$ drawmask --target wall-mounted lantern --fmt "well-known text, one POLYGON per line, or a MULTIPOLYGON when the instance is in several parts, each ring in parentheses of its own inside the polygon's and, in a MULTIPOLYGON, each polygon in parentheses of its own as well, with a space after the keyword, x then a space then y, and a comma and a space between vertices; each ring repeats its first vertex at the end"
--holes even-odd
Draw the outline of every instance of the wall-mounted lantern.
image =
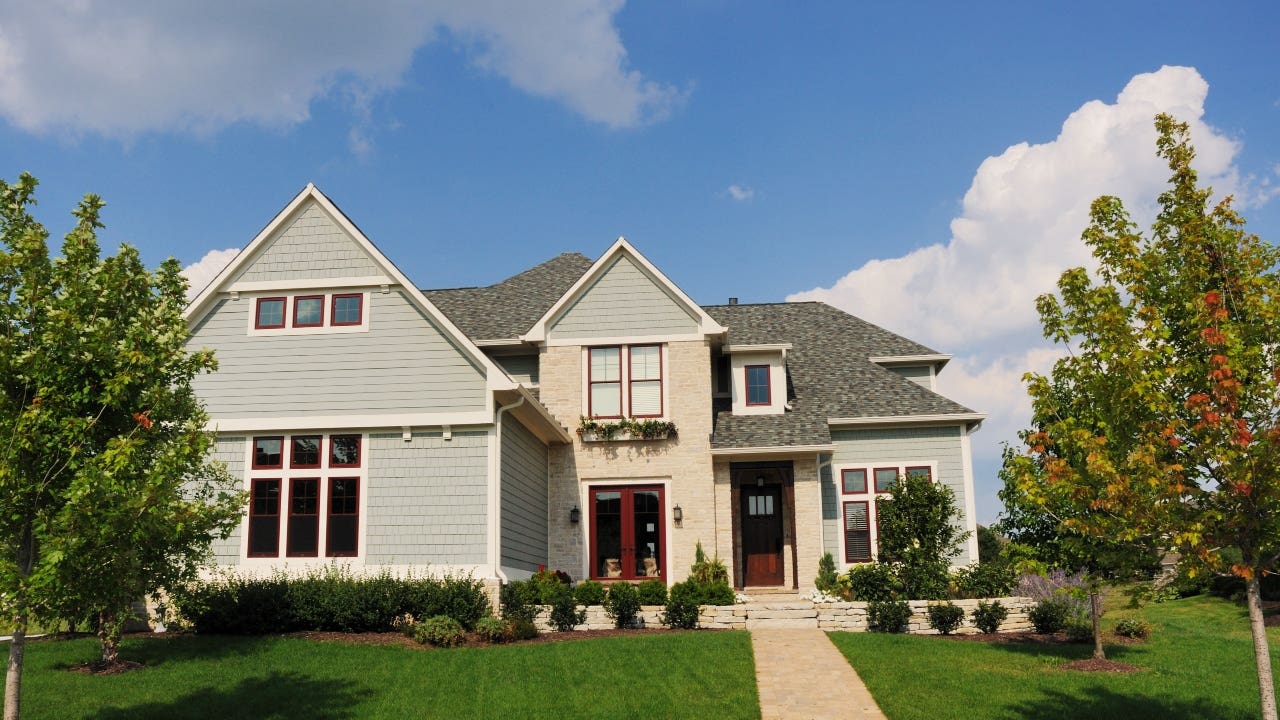
POLYGON ((580 520, 580 510, 576 505, 569 511, 569 521, 573 524, 578 524, 580 520))
POLYGON ((676 526, 679 527, 682 525, 683 519, 683 512, 680 506, 678 504, 673 507, 673 519, 676 526))

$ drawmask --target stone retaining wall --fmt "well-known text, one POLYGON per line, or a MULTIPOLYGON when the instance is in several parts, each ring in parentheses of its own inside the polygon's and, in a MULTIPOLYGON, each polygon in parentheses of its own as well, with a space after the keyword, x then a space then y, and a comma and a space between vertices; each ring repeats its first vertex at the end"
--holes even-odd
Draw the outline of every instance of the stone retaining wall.
MULTIPOLYGON (((819 603, 807 600, 752 603, 724 606, 701 606, 699 620, 701 627, 715 629, 792 628, 818 628, 827 631, 867 632, 867 602, 841 602, 819 603)), ((1028 614, 1034 603, 1030 598, 1020 597, 997 598, 1009 613, 998 632, 1014 632, 1032 629, 1028 614)), ((928 623, 927 608, 932 601, 909 601, 912 612, 908 628, 910 634, 938 634, 928 623)), ((601 606, 587 606, 587 621, 574 630, 613 629, 614 623, 601 606)), ((972 617, 979 600, 954 600, 965 612, 965 619, 956 634, 977 634, 972 617)), ((637 627, 661 627, 662 606, 643 606, 638 618, 637 627)), ((544 606, 535 623, 541 631, 550 631, 550 606, 544 606)))

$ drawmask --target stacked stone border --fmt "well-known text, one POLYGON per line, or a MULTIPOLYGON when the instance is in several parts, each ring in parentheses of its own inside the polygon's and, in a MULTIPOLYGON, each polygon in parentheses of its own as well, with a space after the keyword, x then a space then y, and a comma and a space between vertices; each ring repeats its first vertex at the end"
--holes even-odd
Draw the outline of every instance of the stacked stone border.
MULTIPOLYGON (((868 632, 867 602, 818 602, 806 600, 761 602, 722 606, 700 606, 700 627, 714 629, 797 628, 821 629, 831 631, 868 632)), ((999 632, 1017 632, 1030 630, 1032 626, 1028 614, 1035 602, 1028 597, 988 598, 987 603, 997 599, 1008 612, 1007 619, 999 626, 999 632)), ((909 601, 912 612, 908 627, 908 634, 938 634, 928 623, 927 607, 943 601, 909 601)), ((612 628, 616 625, 601 606, 586 606, 587 620, 574 630, 595 630, 612 628)), ((964 623, 954 634, 975 634, 979 632, 973 621, 973 613, 981 599, 951 600, 965 611, 964 623)), ((636 628, 663 628, 660 618, 664 608, 660 606, 643 606, 637 618, 636 628)), ((549 622, 550 606, 542 606, 542 610, 535 623, 543 632, 552 630, 549 622)))

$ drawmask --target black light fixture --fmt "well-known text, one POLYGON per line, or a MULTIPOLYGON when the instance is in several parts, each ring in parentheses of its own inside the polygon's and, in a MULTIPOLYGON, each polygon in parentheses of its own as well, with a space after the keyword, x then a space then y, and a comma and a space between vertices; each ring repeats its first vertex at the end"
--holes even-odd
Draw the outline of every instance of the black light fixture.
POLYGON ((756 478, 757 482, 757 487, 763 487, 765 480, 764 476, 761 475, 756 478))
POLYGON ((572 524, 578 524, 580 520, 580 509, 575 505, 570 511, 569 515, 569 519, 572 524))
POLYGON ((683 519, 683 513, 681 508, 678 504, 673 507, 673 519, 676 526, 681 526, 683 519))

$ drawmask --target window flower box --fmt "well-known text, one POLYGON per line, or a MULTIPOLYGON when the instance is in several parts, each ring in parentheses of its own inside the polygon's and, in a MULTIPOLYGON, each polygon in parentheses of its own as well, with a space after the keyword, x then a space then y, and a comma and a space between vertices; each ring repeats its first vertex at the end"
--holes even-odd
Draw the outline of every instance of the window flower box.
POLYGON ((677 432, 674 423, 666 420, 626 418, 615 421, 605 421, 588 418, 583 416, 577 431, 583 443, 592 442, 650 441, 665 440, 676 436, 677 432))

